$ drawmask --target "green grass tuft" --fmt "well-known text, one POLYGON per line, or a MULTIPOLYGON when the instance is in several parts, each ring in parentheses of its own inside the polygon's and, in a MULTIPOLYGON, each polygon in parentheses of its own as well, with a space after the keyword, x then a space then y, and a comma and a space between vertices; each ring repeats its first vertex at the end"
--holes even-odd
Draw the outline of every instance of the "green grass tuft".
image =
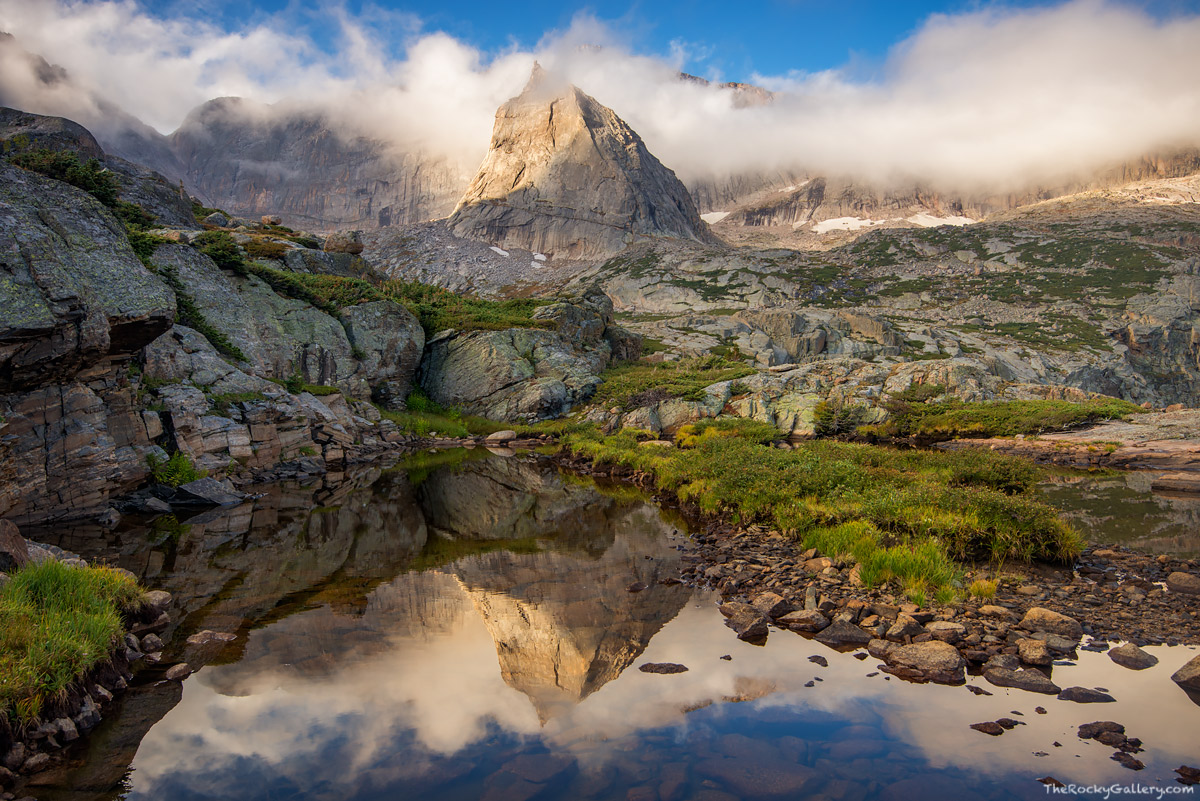
POLYGON ((143 594, 136 582, 108 567, 68 567, 53 559, 18 570, 0 590, 0 710, 22 724, 36 720, 46 702, 63 696, 72 682, 107 657, 111 646, 123 632, 121 609, 139 600, 143 594))
POLYGON ((197 468, 189 457, 181 451, 175 451, 165 462, 153 454, 147 455, 147 462, 150 468, 152 479, 157 483, 175 487, 206 477, 207 472, 197 468))

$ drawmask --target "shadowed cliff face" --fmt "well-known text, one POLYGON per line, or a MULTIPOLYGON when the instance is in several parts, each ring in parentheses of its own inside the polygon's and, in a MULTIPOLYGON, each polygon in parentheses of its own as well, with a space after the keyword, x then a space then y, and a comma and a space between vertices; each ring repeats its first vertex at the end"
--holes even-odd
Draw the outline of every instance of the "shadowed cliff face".
POLYGON ((169 139, 172 151, 182 168, 184 180, 211 201, 236 214, 251 217, 277 213, 292 225, 322 230, 381 227, 442 217, 450 212, 467 178, 446 160, 398 151, 384 143, 354 135, 316 113, 282 114, 236 98, 220 98, 197 108, 169 139))

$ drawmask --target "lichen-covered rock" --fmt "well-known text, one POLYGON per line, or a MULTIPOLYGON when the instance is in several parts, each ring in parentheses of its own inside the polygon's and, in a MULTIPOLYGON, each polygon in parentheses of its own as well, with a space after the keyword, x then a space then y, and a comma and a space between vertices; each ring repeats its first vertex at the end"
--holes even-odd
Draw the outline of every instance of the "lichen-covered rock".
POLYGON ((965 680, 965 662, 955 647, 946 642, 937 640, 895 647, 888 650, 885 658, 891 672, 902 677, 914 680, 948 684, 962 684, 965 680))
POLYGON ((1117 664, 1132 670, 1143 670, 1158 664, 1158 658, 1148 653, 1133 643, 1126 643, 1107 652, 1109 658, 1117 664))
POLYGON ((416 372, 421 360, 425 343, 425 332, 416 317, 403 306, 387 299, 349 307, 342 311, 342 322, 353 346, 359 365, 359 372, 363 374, 371 389, 371 397, 386 408, 401 409, 412 387, 416 372))
POLYGON ((457 406, 467 412, 499 420, 539 420, 560 416, 592 395, 600 382, 599 374, 609 361, 609 350, 606 343, 600 342, 589 350, 580 351, 555 332, 531 329, 508 329, 503 331, 443 332, 429 341, 419 372, 420 384, 430 398, 445 406, 457 406))
POLYGON ((324 250, 330 253, 341 253, 353 255, 358 255, 363 252, 364 246, 361 236, 361 231, 343 231, 331 234, 325 239, 324 250))
POLYGON ((299 373, 307 383, 334 386, 361 400, 371 398, 393 408, 400 407, 411 386, 424 344, 424 333, 418 321, 404 306, 385 299, 343 309, 340 320, 300 300, 281 295, 257 277, 244 277, 219 269, 210 259, 191 248, 177 245, 162 245, 154 252, 154 263, 172 270, 209 324, 224 334, 246 357, 253 373, 281 381, 299 373))
POLYGON ((1200 692, 1200 656, 1196 656, 1171 676, 1171 679, 1182 688, 1195 692, 1200 692))
POLYGON ((130 248, 123 225, 93 197, 73 187, 6 164, 0 164, 0 393, 29 389, 54 381, 64 381, 105 357, 135 352, 167 329, 174 320, 175 299, 168 286, 144 267, 130 248))

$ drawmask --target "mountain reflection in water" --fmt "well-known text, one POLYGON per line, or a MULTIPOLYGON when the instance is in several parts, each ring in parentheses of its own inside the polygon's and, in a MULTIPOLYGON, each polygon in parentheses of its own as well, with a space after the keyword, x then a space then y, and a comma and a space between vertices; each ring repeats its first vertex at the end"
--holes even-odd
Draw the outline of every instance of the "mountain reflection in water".
POLYGON ((31 792, 43 801, 87 799, 594 799, 875 798, 1041 798, 1046 790, 1033 779, 1048 774, 1079 783, 1130 781, 1135 776, 1108 759, 1109 750, 1074 738, 1074 726, 1100 717, 1117 720, 1148 743, 1142 779, 1168 783, 1200 737, 1200 714, 1166 678, 1195 651, 1157 648, 1161 667, 1133 675, 1097 654, 1082 654, 1078 665, 1054 668, 1058 683, 1108 686, 1119 699, 1103 711, 986 685, 994 696, 977 698, 963 689, 888 681, 875 666, 784 631, 772 634, 765 648, 741 643, 724 627, 710 595, 658 581, 678 574, 678 522, 630 491, 603 489, 530 459, 481 458, 459 452, 385 471, 326 477, 318 486, 279 488, 237 510, 206 514, 183 528, 64 532, 58 544, 92 555, 120 553, 120 563, 175 595, 177 625, 167 657, 205 666, 182 685, 155 681, 149 671, 68 768, 41 775, 31 792), (968 730, 968 724, 1015 713, 1027 724, 994 739, 968 730), (185 636, 202 629, 240 633, 230 646, 184 646, 185 636), (665 677, 628 669, 647 661, 682 662, 690 671, 665 677), (828 658, 828 669, 807 661, 815 653, 828 658))

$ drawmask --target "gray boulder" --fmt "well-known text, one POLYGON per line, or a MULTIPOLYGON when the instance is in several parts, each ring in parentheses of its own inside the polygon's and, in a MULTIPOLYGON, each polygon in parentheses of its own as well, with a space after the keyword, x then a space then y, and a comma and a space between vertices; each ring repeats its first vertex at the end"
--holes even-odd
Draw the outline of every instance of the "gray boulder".
POLYGON ((1166 581, 1167 588, 1173 592, 1178 593, 1192 595, 1200 595, 1200 576, 1196 576, 1188 573, 1178 572, 1174 572, 1169 575, 1166 581))
POLYGON ((1200 692, 1200 656, 1196 656, 1171 676, 1171 679, 1180 686, 1187 690, 1200 692))
POLYGON ((805 610, 788 613, 777 619, 776 623, 780 626, 795 631, 807 633, 816 633, 829 626, 830 622, 827 617, 817 610, 805 610))
POLYGON ((602 342, 589 350, 581 351, 555 332, 530 329, 508 329, 503 331, 443 332, 429 340, 418 375, 421 386, 432 399, 445 406, 457 406, 466 412, 500 420, 539 420, 562 416, 573 406, 590 398, 601 381, 599 374, 608 362, 609 352, 607 344, 602 342))
POLYGON ((1077 641, 1082 638, 1083 634, 1082 628, 1078 621, 1065 615, 1040 607, 1032 607, 1025 615, 1019 624, 1021 628, 1033 632, 1044 632, 1077 641))
POLYGON ((965 662, 955 647, 946 642, 938 640, 929 641, 902 646, 894 646, 886 650, 884 657, 891 673, 907 679, 947 684, 960 684, 965 682, 965 662))
POLYGON ((1108 651, 1109 658, 1118 665, 1134 670, 1143 670, 1158 664, 1158 658, 1148 653, 1132 643, 1128 643, 1108 651))
POLYGON ((719 610, 726 619, 726 625, 737 633, 738 638, 744 640, 757 640, 767 636, 769 629, 769 621, 760 611, 747 604, 734 602, 721 604, 719 610))
POLYGON ((1078 703, 1106 703, 1115 702, 1115 698, 1106 693, 1088 688, 1080 687, 1070 687, 1061 691, 1058 695, 1058 699, 1078 703))
POLYGON ((203 478, 183 484, 176 488, 170 500, 172 506, 198 507, 213 506, 231 506, 242 502, 246 496, 241 493, 231 491, 215 479, 211 478, 203 478))
POLYGON ((1056 695, 1063 691, 1040 671, 1023 669, 1018 670, 996 667, 992 667, 984 670, 984 678, 990 683, 996 686, 1016 688, 1028 691, 1056 695))
POLYGON ((868 644, 872 638, 867 632, 855 625, 842 621, 835 621, 816 635, 815 639, 825 644, 837 647, 860 646, 868 644))

